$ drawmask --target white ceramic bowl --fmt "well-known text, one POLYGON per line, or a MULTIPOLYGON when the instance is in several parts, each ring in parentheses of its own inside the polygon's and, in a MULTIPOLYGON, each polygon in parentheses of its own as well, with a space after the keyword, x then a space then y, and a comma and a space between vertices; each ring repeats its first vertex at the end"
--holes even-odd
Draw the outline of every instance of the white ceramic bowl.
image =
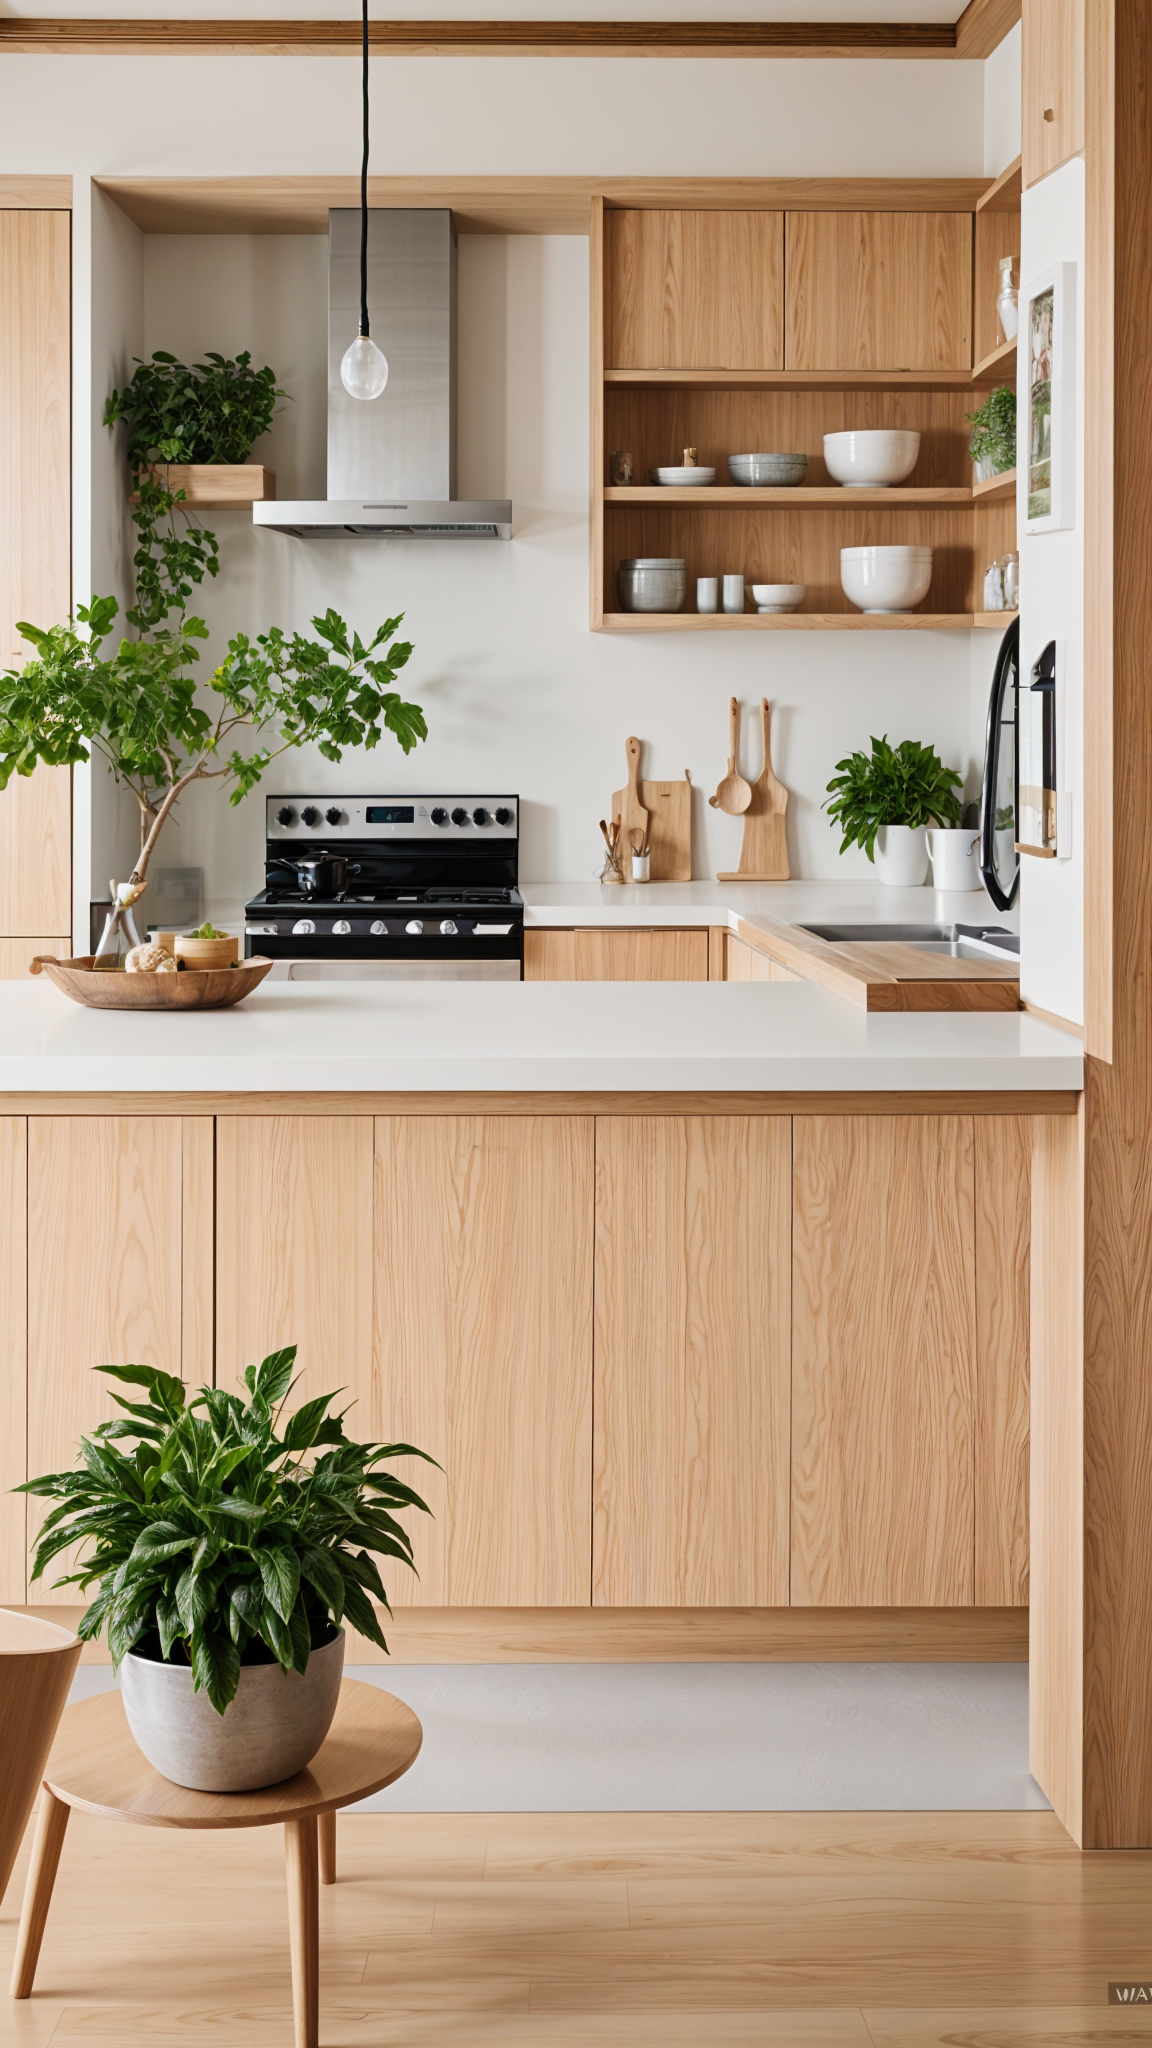
POLYGON ((715 467, 696 467, 664 466, 650 469, 650 482, 654 485, 679 488, 706 487, 714 483, 716 475, 715 467))
POLYGON ((759 613, 784 613, 794 611, 805 597, 807 585, 799 584, 763 584, 752 586, 752 596, 759 613))
POLYGON ((910 611, 927 596, 932 576, 933 552, 930 547, 880 546, 841 549, 841 581, 845 595, 866 613, 892 613, 910 611))
POLYGON ((909 477, 917 461, 921 438, 918 431, 892 430, 850 430, 826 434, 823 441, 825 462, 830 475, 835 481, 850 488, 881 488, 899 484, 909 477))

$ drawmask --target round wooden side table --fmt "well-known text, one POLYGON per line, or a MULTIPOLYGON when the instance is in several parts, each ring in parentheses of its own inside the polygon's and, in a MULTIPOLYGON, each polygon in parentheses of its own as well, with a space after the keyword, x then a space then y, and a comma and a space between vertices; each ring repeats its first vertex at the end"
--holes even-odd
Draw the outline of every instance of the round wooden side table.
POLYGON ((103 1817, 148 1826, 205 1830, 284 1824, 296 2048, 318 2048, 319 2002, 319 1884, 335 1877, 335 1811, 386 1787, 412 1767, 422 1744, 421 1722, 401 1701, 374 1686, 345 1678, 330 1733, 309 1767, 289 1780, 256 1792, 220 1794, 191 1791, 164 1778, 147 1762, 129 1731, 119 1694, 113 1691, 66 1708, 45 1770, 31 1864, 28 1875, 12 1981, 13 1998, 30 1996, 70 1810, 75 1806, 103 1817))

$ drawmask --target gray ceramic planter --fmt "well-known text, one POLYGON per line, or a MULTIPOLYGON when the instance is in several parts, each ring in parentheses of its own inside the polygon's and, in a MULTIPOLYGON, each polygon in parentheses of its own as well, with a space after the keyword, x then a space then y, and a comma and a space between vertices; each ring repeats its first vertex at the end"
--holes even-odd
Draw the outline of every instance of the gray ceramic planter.
POLYGON ((249 1791, 280 1782, 303 1770, 322 1745, 337 1707, 346 1638, 340 1629, 332 1642, 311 1652, 305 1674, 284 1673, 278 1664, 242 1667, 236 1696, 220 1717, 204 1692, 194 1692, 190 1667, 150 1660, 130 1653, 120 1663, 120 1679, 125 1712, 133 1737, 149 1762, 171 1782, 193 1789, 217 1792, 249 1791))

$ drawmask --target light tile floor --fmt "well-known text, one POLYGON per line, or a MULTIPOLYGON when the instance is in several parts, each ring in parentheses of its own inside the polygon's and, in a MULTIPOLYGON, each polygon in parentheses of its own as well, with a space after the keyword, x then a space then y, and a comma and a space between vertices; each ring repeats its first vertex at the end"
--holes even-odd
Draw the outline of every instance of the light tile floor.
MULTIPOLYGON (((773 1664, 758 1665, 518 1665, 358 1667, 348 1674, 385 1687, 409 1703, 425 1725, 424 1749, 411 1773, 365 1806, 394 1812, 1019 1810, 1049 1805, 1028 1770, 1028 1672, 1025 1664, 773 1664)), ((73 1698, 104 1690, 115 1680, 106 1667, 85 1667, 78 1673, 73 1698)))

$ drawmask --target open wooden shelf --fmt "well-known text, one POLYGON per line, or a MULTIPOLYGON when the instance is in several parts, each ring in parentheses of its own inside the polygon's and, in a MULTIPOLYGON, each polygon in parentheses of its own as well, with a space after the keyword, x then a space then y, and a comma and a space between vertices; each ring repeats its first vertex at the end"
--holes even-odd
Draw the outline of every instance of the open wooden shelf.
POLYGON ((779 507, 783 509, 842 509, 915 507, 971 509, 974 489, 969 486, 856 488, 840 486, 762 487, 726 486, 694 487, 636 486, 605 486, 604 499, 607 504, 658 505, 747 509, 751 507, 779 507))
POLYGON ((664 389, 858 391, 878 390, 915 391, 966 391, 976 373, 967 366, 948 371, 761 370, 607 368, 604 372, 604 384, 664 389))
MULTIPOLYGON (((699 614, 689 613, 667 614, 652 613, 640 614, 605 613, 602 626, 594 630, 630 634, 656 631, 686 631, 863 630, 867 631, 957 629, 971 628, 975 622, 973 614, 930 614, 918 613, 866 614, 855 612, 809 613, 798 612, 787 614, 699 614)), ((1007 621, 1010 614, 996 615, 1007 621)))
POLYGON ((972 373, 972 382, 996 382, 1011 381, 1014 385, 1017 357, 1017 341, 1013 339, 1000 345, 978 363, 972 373))
POLYGON ((999 611, 975 613, 971 623, 976 629, 1005 630, 1010 623, 1018 617, 1018 610, 1003 609, 999 611))
POLYGON ((975 502, 985 504, 999 500, 1015 499, 1017 484, 1017 471, 1015 467, 1010 470, 1004 471, 987 480, 975 482, 972 487, 972 497, 975 502))
POLYGON ((276 500, 276 476, 274 471, 257 464, 237 465, 210 464, 198 465, 158 464, 154 472, 157 482, 166 490, 184 493, 184 502, 189 509, 218 511, 251 508, 254 503, 276 500))
POLYGON ((1019 212, 1022 192, 1022 158, 1018 155, 987 189, 976 203, 975 211, 977 215, 987 211, 1019 212))

